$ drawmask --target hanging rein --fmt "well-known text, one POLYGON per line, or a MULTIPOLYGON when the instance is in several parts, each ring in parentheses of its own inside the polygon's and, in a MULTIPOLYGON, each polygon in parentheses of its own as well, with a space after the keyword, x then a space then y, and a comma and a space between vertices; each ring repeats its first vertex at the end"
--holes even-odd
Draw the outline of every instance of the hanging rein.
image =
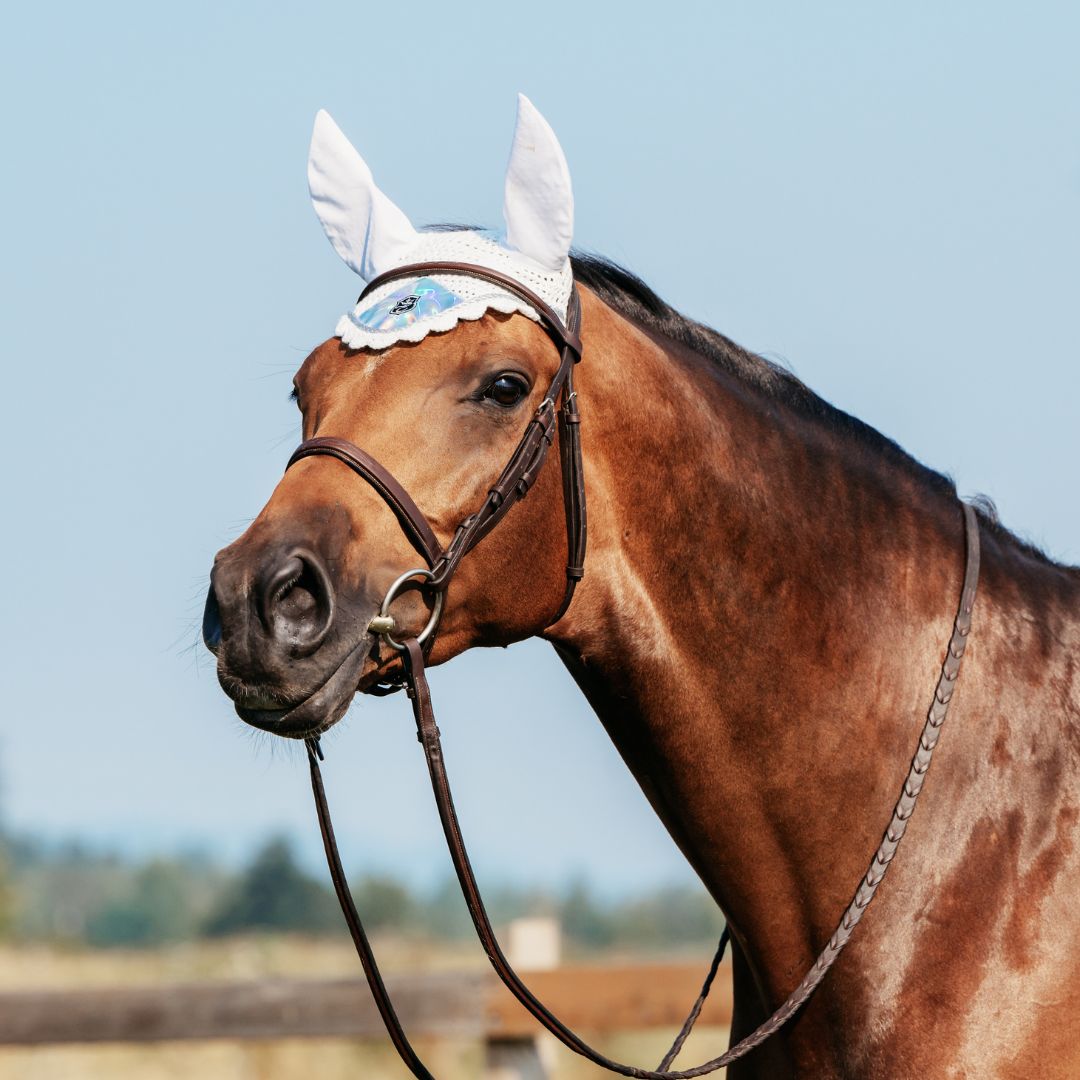
MULTIPOLYGON (((498 977, 540 1024, 570 1049, 608 1071, 645 1080, 683 1080, 706 1075, 742 1057, 783 1027, 810 997, 848 941, 877 890, 905 832, 946 717, 968 637, 979 574, 979 532, 975 511, 965 503, 966 567, 959 607, 931 707, 907 776, 881 844, 834 933, 802 981, 773 1015, 723 1055, 688 1070, 670 1069, 697 1019, 712 985, 729 937, 725 928, 702 989, 674 1043, 655 1071, 621 1064, 594 1050, 537 999, 509 964, 497 940, 472 869, 455 810, 425 671, 425 658, 442 613, 447 587, 462 558, 528 493, 545 460, 558 425, 568 549, 565 591, 547 626, 556 623, 566 611, 584 571, 586 536, 585 494, 580 442, 580 420, 573 383, 574 366, 581 360, 580 305, 576 287, 571 292, 566 325, 545 302, 513 278, 482 266, 451 261, 405 265, 370 281, 361 297, 388 281, 430 273, 464 274, 494 283, 529 303, 561 355, 558 369, 511 458, 479 508, 460 523, 445 550, 408 492, 370 455, 344 438, 317 437, 300 444, 287 465, 317 454, 337 458, 370 484, 394 511, 406 535, 428 565, 404 572, 392 583, 369 629, 402 655, 402 679, 368 692, 385 693, 405 687, 411 702, 449 852, 476 932, 498 977), (399 642, 390 604, 402 591, 418 588, 432 596, 432 613, 425 628, 399 642)), ((342 869, 319 764, 323 757, 318 737, 307 740, 312 787, 327 860, 336 893, 377 1006, 395 1048, 415 1078, 434 1079, 409 1042, 390 999, 342 869)))

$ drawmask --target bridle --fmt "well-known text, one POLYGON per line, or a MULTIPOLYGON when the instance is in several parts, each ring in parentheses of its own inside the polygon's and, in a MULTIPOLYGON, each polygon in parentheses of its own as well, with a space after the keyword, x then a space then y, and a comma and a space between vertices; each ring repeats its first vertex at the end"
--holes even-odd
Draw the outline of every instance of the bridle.
MULTIPOLYGON (((544 301, 514 279, 484 266, 454 262, 408 264, 370 281, 360 298, 391 280, 431 273, 464 274, 497 284, 530 304, 561 355, 558 369, 514 452, 479 509, 462 520, 445 550, 408 492, 370 455, 344 438, 318 436, 299 445, 286 467, 315 454, 337 458, 363 479, 387 502, 427 566, 406 571, 393 582, 369 628, 400 653, 403 663, 401 681, 369 690, 380 694, 404 687, 409 695, 450 855, 477 934, 497 975, 523 1006, 564 1045, 606 1070, 645 1080, 683 1080, 706 1075, 742 1057, 780 1030, 811 996, 848 941, 884 877, 907 828, 949 708, 968 637, 979 574, 980 550, 977 516, 970 505, 962 503, 966 540, 966 567, 959 605, 934 697, 911 765, 881 844, 833 935, 801 982, 772 1016, 723 1055, 688 1070, 670 1070, 694 1024, 711 988, 729 937, 726 927, 701 991, 676 1039, 655 1071, 621 1064, 594 1050, 544 1006, 515 973, 498 943, 473 872, 455 810, 425 671, 425 659, 443 610, 446 589, 462 558, 527 494, 542 467, 558 424, 568 548, 565 591, 549 627, 563 616, 583 575, 586 538, 585 494, 580 442, 580 420, 573 383, 573 368, 581 358, 579 301, 576 286, 571 293, 566 326, 544 301), (432 613, 423 631, 400 642, 392 636, 397 628, 389 607, 402 590, 419 587, 434 595, 432 613)), ((342 869, 319 764, 324 757, 317 737, 306 740, 311 781, 324 847, 335 891, 381 1017, 399 1055, 416 1078, 434 1080, 411 1046, 389 997, 342 869)))
POLYGON ((573 382, 573 368, 582 355, 577 329, 580 321, 580 304, 576 288, 571 289, 566 326, 546 302, 514 278, 485 266, 446 261, 407 264, 373 279, 361 293, 360 300, 380 286, 401 278, 433 273, 464 274, 489 281, 521 298, 538 313, 540 324, 559 350, 560 362, 546 392, 503 471, 489 491, 482 505, 459 524, 448 546, 443 549, 427 519, 401 484, 372 456, 349 441, 338 437, 318 437, 305 441, 295 450, 286 468, 307 457, 321 455, 336 457, 371 485, 395 513, 409 539, 428 566, 405 572, 391 584, 371 628, 398 652, 404 647, 390 635, 395 627, 388 608, 403 589, 419 584, 436 598, 432 615, 416 639, 429 648, 441 616, 446 589, 462 558, 498 524, 514 504, 525 497, 538 476, 558 426, 563 479, 563 493, 568 549, 565 589, 561 603, 546 625, 556 623, 569 607, 577 582, 583 577, 586 542, 586 504, 579 431, 580 419, 573 382))

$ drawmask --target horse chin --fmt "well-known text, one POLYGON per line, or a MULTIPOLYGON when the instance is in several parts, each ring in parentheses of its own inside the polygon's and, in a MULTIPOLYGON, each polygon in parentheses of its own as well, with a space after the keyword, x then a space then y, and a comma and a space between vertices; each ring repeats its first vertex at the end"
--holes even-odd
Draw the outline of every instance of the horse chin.
POLYGON ((369 657, 372 642, 370 638, 359 643, 344 659, 324 683, 300 702, 290 707, 279 709, 250 708, 235 702, 235 710, 242 720, 250 725, 273 734, 292 739, 306 739, 322 734, 335 724, 345 714, 359 685, 362 672, 369 657))

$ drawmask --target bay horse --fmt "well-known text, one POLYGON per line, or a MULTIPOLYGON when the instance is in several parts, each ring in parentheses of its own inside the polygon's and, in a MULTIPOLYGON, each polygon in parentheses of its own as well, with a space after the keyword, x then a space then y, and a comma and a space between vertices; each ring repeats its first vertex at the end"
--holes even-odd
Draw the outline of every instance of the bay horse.
MULTIPOLYGON (((826 941, 881 837, 923 720, 964 574, 964 516, 953 484, 865 424, 823 401, 793 375, 674 310, 638 278, 604 259, 578 254, 570 262, 580 301, 582 361, 575 369, 589 515, 588 570, 563 614, 567 536, 558 468, 541 468, 530 492, 459 565, 427 661, 441 664, 469 648, 506 645, 536 635, 552 643, 681 851, 725 913, 732 935, 736 1041, 787 997, 826 941)), ((729 1068, 730 1077, 1063 1077, 1080 1075, 1080 862, 1080 570, 1057 564, 1004 529, 985 505, 979 511, 983 569, 967 657, 941 746, 902 852, 854 941, 808 1004, 777 1037, 729 1068)), ((249 529, 216 557, 204 628, 223 685, 245 722, 294 738, 316 737, 343 716, 353 696, 395 680, 402 657, 369 628, 390 583, 418 559, 412 542, 381 496, 340 464, 311 456, 290 467, 249 529)), ((527 313, 490 310, 441 331, 379 349, 349 347, 339 334, 315 348, 294 378, 305 440, 332 435, 366 448, 410 493, 444 547, 499 474, 560 363, 549 336, 527 313)), ((422 627, 434 599, 414 589, 394 603, 396 625, 422 627)), ((944 422, 974 424, 961 403, 931 402, 944 422)))

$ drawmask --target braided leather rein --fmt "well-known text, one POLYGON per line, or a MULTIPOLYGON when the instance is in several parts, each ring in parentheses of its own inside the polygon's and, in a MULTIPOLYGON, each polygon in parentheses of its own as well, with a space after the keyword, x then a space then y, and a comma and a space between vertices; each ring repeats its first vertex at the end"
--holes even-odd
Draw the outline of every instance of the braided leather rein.
MULTIPOLYGON (((811 996, 848 941, 876 893, 906 831, 947 715, 970 631, 981 562, 977 515, 969 504, 962 504, 966 542, 966 564, 960 601, 934 696, 913 759, 883 838, 840 923, 808 972, 782 1005, 755 1030, 722 1055, 688 1070, 671 1069, 708 996, 730 935, 725 928, 700 994, 659 1068, 650 1070, 619 1063, 596 1051, 555 1016, 520 980, 498 943, 473 872, 454 805, 425 670, 425 639, 434 631, 442 601, 425 631, 398 644, 389 638, 389 630, 379 630, 402 654, 404 677, 450 856, 476 932, 497 975, 522 1005, 565 1046, 608 1071, 645 1080, 687 1080, 709 1074, 745 1056, 782 1028, 811 996)), ((559 420, 568 541, 567 588, 554 622, 561 618, 583 573, 585 541, 584 485, 571 369, 582 354, 576 334, 579 312, 575 290, 572 296, 568 328, 541 300, 514 280, 485 268, 455 262, 410 265, 371 281, 364 293, 390 279, 425 271, 468 273, 507 287, 531 304, 561 352, 560 366, 543 402, 481 509, 463 521, 445 551, 410 496, 378 462, 346 440, 326 437, 303 442, 287 465, 315 454, 333 456, 350 467, 385 499, 431 570, 410 571, 395 582, 383 606, 384 613, 401 581, 422 574, 425 587, 442 595, 461 558, 501 520, 511 505, 527 493, 552 442, 556 398, 562 397, 559 420)), ((403 1062, 418 1080, 435 1080, 409 1042, 385 986, 342 868, 319 764, 323 757, 318 737, 307 739, 311 784, 328 866, 339 903, 384 1025, 403 1062)))

